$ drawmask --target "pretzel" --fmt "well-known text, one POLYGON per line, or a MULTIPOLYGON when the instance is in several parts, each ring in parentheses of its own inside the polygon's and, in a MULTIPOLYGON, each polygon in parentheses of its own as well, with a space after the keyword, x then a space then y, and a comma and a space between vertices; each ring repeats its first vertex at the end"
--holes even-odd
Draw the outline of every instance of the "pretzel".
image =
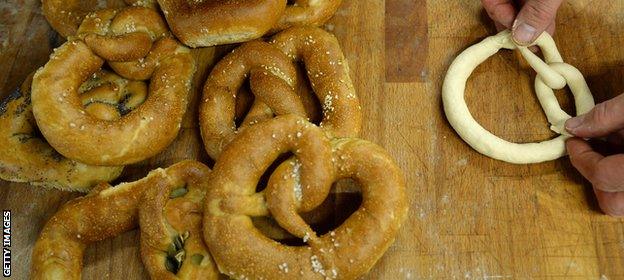
POLYGON ((362 123, 361 107, 349 74, 349 67, 336 38, 331 34, 317 27, 294 27, 274 35, 271 43, 279 49, 294 61, 303 63, 312 88, 321 103, 323 116, 320 125, 331 138, 355 137, 360 135, 362 123))
POLYGON ((221 151, 237 133, 235 107, 237 95, 248 75, 251 89, 259 101, 254 103, 242 124, 241 128, 269 118, 274 114, 279 115, 290 113, 302 116, 311 116, 303 102, 303 97, 298 92, 301 82, 293 62, 303 61, 313 89, 323 108, 323 118, 320 124, 331 137, 350 137, 359 135, 361 127, 361 108, 348 73, 345 59, 335 37, 318 28, 293 28, 277 35, 271 45, 261 42, 250 42, 243 45, 222 59, 213 69, 206 82, 203 92, 203 101, 200 105, 200 127, 203 141, 209 155, 215 160, 221 151), (274 47, 281 49, 282 53, 274 47))
POLYGON ((144 102, 147 97, 147 85, 141 81, 133 81, 124 79, 114 73, 103 70, 100 70, 92 75, 87 81, 80 86, 79 90, 81 102, 84 107, 86 112, 102 120, 116 120, 127 114, 144 102))
MULTIPOLYGON (((74 39, 64 44, 53 53, 48 63, 36 73, 33 83, 33 112, 42 133, 52 146, 66 157, 90 164, 105 165, 123 165, 137 162, 153 156, 162 150, 174 140, 181 125, 182 118, 186 110, 195 64, 189 50, 168 37, 163 37, 156 40, 144 61, 147 65, 141 75, 149 74, 151 78, 148 97, 139 107, 118 119, 111 121, 100 120, 86 113, 78 97, 79 85, 102 67, 104 60, 93 52, 86 41, 74 39)), ((157 23, 158 14, 151 9, 134 7, 119 11, 103 10, 85 19, 85 27, 97 18, 102 18, 102 22, 111 22, 111 30, 116 21, 114 16, 111 20, 110 14, 127 19, 133 19, 129 12, 136 12, 135 16, 140 16, 143 22, 157 23)), ((143 59, 135 61, 109 63, 113 69, 128 67, 128 71, 115 71, 125 78, 136 79, 132 66, 143 59)), ((130 33, 161 34, 153 31, 161 29, 152 26, 146 31, 138 28, 130 33)))
MULTIPOLYGON (((204 85, 203 96, 203 101, 200 106, 200 127, 205 146, 208 153, 213 159, 217 158, 224 146, 228 144, 236 134, 237 130, 235 122, 235 104, 237 95, 248 75, 251 89, 257 100, 268 105, 270 115, 274 110, 276 114, 292 113, 306 116, 305 108, 295 92, 294 88, 296 83, 296 70, 290 59, 277 49, 266 43, 257 41, 244 44, 222 59, 213 69, 204 85)), ((243 126, 265 119, 265 106, 256 101, 254 106, 243 122, 243 126)))
POLYGON ((286 0, 254 0, 240 1, 218 0, 200 0, 196 1, 176 0, 159 0, 158 2, 172 31, 180 41, 191 47, 202 47, 243 42, 259 38, 275 25, 283 13, 286 6, 286 0))
POLYGON ((84 0, 41 0, 43 13, 51 27, 64 37, 68 37, 76 34, 79 26, 86 15, 96 10, 104 8, 119 8, 123 6, 112 1, 84 0))
POLYGON ((310 25, 317 26, 324 24, 328 19, 332 17, 341 4, 342 0, 295 0, 293 1, 288 1, 293 3, 288 5, 282 17, 277 24, 277 25, 272 28, 273 33, 279 31, 295 26, 306 26, 310 25))
POLYGON ((205 179, 207 168, 198 162, 190 161, 184 161, 163 169, 156 169, 140 180, 115 186, 103 183, 94 188, 88 195, 71 200, 60 208, 58 212, 51 217, 44 227, 33 249, 31 278, 36 279, 81 279, 82 261, 85 248, 91 243, 111 238, 134 228, 138 225, 138 211, 139 203, 145 191, 151 188, 160 188, 172 185, 177 187, 189 183, 194 183, 205 179))
POLYGON ((65 158, 56 152, 39 134, 33 114, 30 101, 32 73, 20 87, 0 103, 0 178, 10 181, 19 182, 27 182, 34 185, 71 191, 87 192, 96 184, 103 181, 112 181, 121 174, 123 167, 113 167, 91 166, 65 158))
POLYGON ((574 96, 576 106, 577 116, 586 113, 594 107, 594 101, 589 88, 580 72, 571 65, 564 63, 552 37, 544 32, 536 41, 534 45, 539 46, 544 55, 544 62, 526 47, 515 44, 509 31, 503 31, 496 35, 487 38, 481 42, 463 51, 450 66, 443 85, 442 96, 445 112, 449 122, 463 140, 480 153, 499 160, 517 164, 537 163, 556 159, 565 155, 565 140, 571 136, 567 135, 562 125, 571 117, 561 109, 554 94, 553 89, 560 89, 568 85, 574 96), (468 78, 477 66, 502 48, 507 49, 518 49, 522 55, 537 73, 535 81, 535 89, 537 96, 551 126, 551 130, 562 135, 549 140, 537 143, 512 143, 495 136, 480 125, 471 114, 464 99, 465 86, 468 78))
POLYGON ((219 274, 202 238, 201 223, 205 193, 204 182, 210 171, 207 167, 197 163, 195 168, 201 171, 202 177, 198 177, 188 181, 186 185, 168 184, 162 184, 146 190, 139 210, 139 221, 141 232, 141 254, 143 262, 152 279, 218 279, 219 274))
POLYGON ((355 279, 368 271, 391 244, 407 212, 404 181, 400 170, 383 149, 369 142, 352 138, 330 141, 319 128, 300 117, 292 115, 283 115, 261 123, 242 131, 223 152, 213 171, 209 186, 204 215, 204 238, 221 272, 235 279, 355 279), (332 183, 339 178, 355 178, 361 185, 363 200, 361 206, 341 225, 333 231, 321 236, 317 235, 297 213, 316 208, 328 193, 332 183), (306 245, 295 247, 280 244, 263 235, 252 225, 251 218, 270 215, 285 229, 298 238, 302 238, 306 245), (267 189, 261 193, 255 193, 256 183, 264 170, 281 154, 292 151, 294 158, 279 166, 270 178, 267 189))

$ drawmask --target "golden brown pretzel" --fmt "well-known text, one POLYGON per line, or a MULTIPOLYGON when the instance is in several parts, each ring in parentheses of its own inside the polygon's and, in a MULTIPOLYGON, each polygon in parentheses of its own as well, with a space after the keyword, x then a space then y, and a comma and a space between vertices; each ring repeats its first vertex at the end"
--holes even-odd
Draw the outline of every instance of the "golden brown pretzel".
POLYGON ((218 279, 219 274, 215 265, 202 238, 201 223, 205 193, 205 181, 209 175, 210 170, 198 162, 194 168, 201 171, 202 176, 195 177, 187 181, 185 185, 163 184, 146 190, 139 209, 139 221, 141 233, 141 254, 143 262, 152 279, 218 279))
POLYGON ((359 135, 361 127, 361 108, 349 75, 344 56, 336 39, 330 34, 318 28, 293 28, 276 35, 272 46, 261 42, 249 42, 236 49, 216 65, 209 76, 204 87, 202 103, 200 105, 200 127, 205 147, 211 157, 216 159, 221 151, 231 140, 237 131, 235 118, 236 97, 245 79, 249 74, 251 90, 257 98, 243 122, 243 127, 271 117, 275 114, 280 115, 289 113, 304 116, 311 116, 304 104, 305 97, 298 90, 302 83, 293 62, 303 62, 314 93, 322 104, 323 114, 321 125, 330 137, 354 137, 359 135), (279 52, 274 46, 282 50, 292 61, 279 52))
POLYGON ((27 182, 33 185, 56 188, 64 190, 86 192, 99 182, 115 180, 121 173, 124 167, 114 167, 92 166, 68 159, 57 153, 39 134, 32 111, 30 95, 31 91, 32 74, 24 81, 23 85, 0 103, 0 178, 10 181, 19 182, 27 182))
POLYGON ((391 244, 407 213, 408 206, 405 196, 405 187, 401 171, 383 149, 369 142, 352 138, 330 141, 321 130, 299 117, 292 115, 283 115, 261 123, 242 131, 223 152, 212 173, 204 218, 204 238, 221 272, 238 279, 355 279, 368 271, 391 244), (328 193, 332 183, 339 178, 352 178, 360 183, 363 199, 361 206, 339 228, 319 237, 303 220, 298 213, 316 206, 328 193), (281 226, 308 244, 304 246, 287 246, 271 240, 258 231, 251 222, 251 216, 267 216, 270 212, 281 226), (267 190, 263 193, 255 193, 257 181, 263 172, 278 155, 289 151, 295 154, 294 158, 279 166, 269 180, 267 190))
POLYGON ((192 47, 201 47, 242 42, 259 38, 275 25, 283 13, 286 5, 286 0, 250 0, 242 1, 220 0, 199 0, 195 1, 179 0, 157 0, 172 31, 181 42, 192 47))
POLYGON ((133 110, 143 103, 147 97, 147 85, 142 81, 137 81, 127 80, 109 71, 101 70, 92 75, 86 82, 81 85, 78 91, 80 94, 80 98, 86 112, 102 120, 116 120, 133 110))
POLYGON ((51 217, 44 227, 33 249, 31 278, 36 279, 80 279, 81 275, 83 254, 86 247, 91 243, 110 238, 135 228, 138 224, 138 205, 146 189, 170 185, 177 186, 183 185, 187 182, 195 182, 206 179, 206 167, 197 162, 189 161, 184 161, 163 169, 152 170, 144 179, 128 183, 123 183, 113 187, 104 183, 95 188, 87 195, 70 201, 59 209, 57 213, 51 217))
POLYGON ((273 111, 277 114, 293 113, 305 116, 306 112, 294 89, 297 83, 296 69, 290 60, 276 48, 264 42, 255 41, 244 44, 222 59, 213 69, 204 86, 202 102, 200 106, 200 127, 204 144, 209 155, 215 160, 225 146, 230 142, 237 132, 235 120, 235 108, 237 95, 247 77, 249 77, 251 90, 256 97, 254 105, 242 123, 243 126, 255 123, 271 115, 273 111), (268 103, 268 115, 263 109, 268 103))
POLYGON ((330 18, 331 18, 341 4, 342 0, 295 0, 293 4, 287 6, 283 16, 279 21, 277 25, 272 28, 273 33, 274 32, 282 30, 295 26, 302 26, 311 25, 318 26, 326 22, 330 18))
POLYGON ((361 107, 350 76, 347 62, 336 38, 331 34, 319 28, 313 27, 295 27, 276 34, 270 42, 295 61, 303 63, 312 88, 321 103, 323 111, 323 118, 320 125, 327 132, 330 137, 355 137, 359 136, 362 124, 361 107))
POLYGON ((163 37, 168 36, 169 32, 166 24, 158 12, 152 9, 143 7, 128 7, 123 9, 104 9, 88 14, 83 21, 78 29, 77 36, 82 39, 96 55, 109 62, 128 61, 137 60, 146 57, 151 49, 153 42, 163 37))
POLYGON ((117 8, 125 6, 122 1, 110 1, 88 0, 42 0, 42 7, 43 13, 49 23, 61 36, 66 37, 77 34, 76 32, 80 24, 86 15, 96 10, 104 8, 117 8))
MULTIPOLYGON (((78 96, 79 85, 102 67, 104 60, 93 52, 83 40, 75 39, 64 44, 53 53, 48 63, 35 74, 32 94, 33 112, 42 133, 53 147, 63 155, 89 164, 106 165, 122 165, 137 162, 157 154, 174 140, 181 125, 182 117, 185 112, 192 79, 195 69, 195 62, 187 49, 171 38, 163 37, 154 43, 147 57, 146 61, 152 57, 150 69, 146 70, 151 77, 148 97, 143 104, 131 112, 114 121, 104 121, 95 118, 86 113, 78 96)), ((133 11, 141 10, 140 16, 156 12, 147 8, 129 8, 133 11)), ((97 12, 97 15, 106 15, 107 10, 97 12)), ((127 78, 135 78, 128 75, 116 72, 127 78)), ((117 63, 136 63, 133 61, 117 63)), ((111 66, 117 70, 111 61, 111 66)))

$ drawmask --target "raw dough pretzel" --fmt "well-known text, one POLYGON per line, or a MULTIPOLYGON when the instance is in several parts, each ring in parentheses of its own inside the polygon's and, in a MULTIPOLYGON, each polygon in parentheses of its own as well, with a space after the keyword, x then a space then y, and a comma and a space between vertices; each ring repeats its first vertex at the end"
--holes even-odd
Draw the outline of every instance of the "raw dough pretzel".
POLYGON ((404 183, 401 172, 383 149, 367 141, 355 139, 341 139, 331 142, 320 129, 300 117, 292 115, 282 115, 242 131, 223 152, 212 173, 204 218, 204 238, 221 272, 237 279, 246 279, 250 277, 259 279, 354 279, 367 272, 389 247, 408 211, 404 183), (321 203, 335 180, 349 177, 353 178, 361 184, 363 199, 362 205, 338 229, 319 237, 297 213, 313 209, 321 203), (281 226, 306 242, 306 246, 287 246, 274 241, 260 233, 252 224, 251 217, 273 215, 281 226), (279 155, 289 151, 295 154, 295 158, 280 165, 270 178, 267 190, 263 193, 255 193, 256 184, 263 172, 279 155))
POLYGON ((339 7, 342 1, 343 0, 295 0, 293 4, 289 4, 286 8, 284 14, 276 26, 271 29, 275 32, 283 30, 295 26, 301 26, 312 25, 317 26, 321 25, 331 18, 339 7))
POLYGON ((242 1, 220 0, 199 0, 195 1, 181 0, 157 0, 164 13, 173 33, 185 44, 192 47, 203 47, 249 41, 260 37, 273 27, 282 15, 286 6, 286 0, 250 0, 242 1))
POLYGON ((573 94, 578 115, 586 113, 594 107, 594 101, 590 91, 581 73, 571 65, 564 63, 557 49, 554 41, 547 33, 543 33, 537 40, 535 45, 539 46, 544 54, 545 62, 538 57, 525 47, 514 44, 509 31, 504 31, 496 35, 489 37, 477 44, 468 48, 459 55, 451 65, 447 73, 442 90, 442 97, 446 115, 451 125, 464 141, 480 153, 499 160, 519 164, 534 163, 553 160, 565 155, 565 141, 569 136, 561 135, 553 139, 537 143, 512 143, 504 140, 494 135, 478 124, 469 111, 464 98, 465 85, 470 75, 478 65, 502 48, 509 49, 518 49, 523 56, 537 73, 535 81, 535 90, 539 100, 553 131, 560 134, 565 132, 563 125, 570 116, 561 109, 554 94, 553 89, 560 89, 568 85, 573 94))
POLYGON ((215 265, 202 238, 201 223, 205 193, 205 182, 211 170, 197 162, 193 168, 199 171, 198 174, 203 174, 187 181, 185 185, 163 184, 152 187, 145 191, 139 210, 139 221, 141 233, 141 254, 143 262, 152 279, 218 279, 219 274, 215 265))
MULTIPOLYGON (((103 121, 86 114, 78 95, 79 85, 102 67, 104 60, 92 52, 84 41, 76 39, 65 43, 52 54, 49 62, 37 72, 34 78, 32 95, 33 112, 41 131, 52 147, 65 156, 88 164, 105 165, 121 165, 133 163, 151 157, 162 150, 174 140, 181 125, 182 118, 186 110, 195 63, 188 49, 169 37, 163 37, 155 42, 145 61, 145 74, 150 74, 149 96, 143 104, 131 112, 114 121, 103 121)), ((139 61, 109 63, 119 74, 127 78, 136 78, 131 70, 124 72, 118 69, 133 66, 139 61), (116 68, 115 63, 123 64, 116 68)), ((149 14, 149 22, 158 22, 154 18, 159 17, 156 11, 146 8, 129 8, 130 11, 138 11, 144 21, 149 14)), ((96 12, 96 16, 87 16, 86 23, 100 16, 106 20, 111 13, 125 15, 125 9, 117 13, 105 10, 96 12)))
POLYGON ((56 188, 64 190, 87 192, 97 183, 112 181, 121 174, 123 167, 113 167, 91 166, 65 158, 56 152, 38 133, 30 102, 32 74, 24 82, 22 86, 0 103, 0 178, 10 181, 19 182, 27 182, 33 185, 56 188))
POLYGON ((186 183, 205 180, 207 168, 197 162, 189 161, 184 161, 163 169, 157 169, 152 171, 143 179, 133 182, 120 184, 114 187, 104 183, 100 184, 87 195, 72 200, 63 206, 45 225, 33 249, 31 279, 81 279, 82 262, 84 250, 89 244, 116 236, 132 229, 138 225, 138 207, 145 190, 169 185, 180 186, 186 183))

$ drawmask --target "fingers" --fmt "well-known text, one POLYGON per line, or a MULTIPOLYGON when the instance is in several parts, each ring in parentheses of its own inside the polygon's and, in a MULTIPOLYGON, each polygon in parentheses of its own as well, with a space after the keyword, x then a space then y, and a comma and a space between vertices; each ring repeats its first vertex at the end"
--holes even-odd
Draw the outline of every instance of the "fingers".
POLYGON ((594 191, 598 201, 600 207, 605 214, 612 216, 620 217, 624 216, 624 192, 605 192, 598 189, 594 188, 594 191))
POLYGON ((571 138, 566 141, 566 148, 568 152, 570 160, 573 166, 586 178, 591 181, 594 176, 595 171, 595 167, 604 157, 598 153, 595 152, 587 142, 579 138, 571 138))
POLYGON ((504 29, 511 29, 513 21, 516 15, 516 11, 512 0, 481 0, 482 3, 486 11, 490 17, 497 25, 497 29, 501 30, 501 27, 506 27, 504 29))
POLYGON ((620 95, 597 105, 589 112, 583 115, 572 118, 566 121, 565 127, 568 132, 578 137, 587 138, 591 138, 607 136, 613 132, 624 129, 624 95, 620 93, 620 95))
POLYGON ((512 32, 514 40, 521 45, 528 45, 534 42, 541 33, 547 30, 549 26, 553 25, 558 10, 563 0, 527 0, 519 12, 512 26, 512 32))
POLYGON ((566 147, 572 164, 585 178, 589 180, 596 189, 607 192, 613 192, 624 191, 624 154, 621 154, 605 157, 593 150, 587 142, 579 138, 571 138, 566 143, 566 147))

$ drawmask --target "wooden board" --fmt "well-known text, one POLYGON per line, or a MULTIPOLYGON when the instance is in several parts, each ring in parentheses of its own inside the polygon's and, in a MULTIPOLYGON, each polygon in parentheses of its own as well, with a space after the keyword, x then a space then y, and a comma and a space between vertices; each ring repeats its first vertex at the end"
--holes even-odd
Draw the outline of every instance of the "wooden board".
MULTIPOLYGON (((440 89, 446 70, 453 59, 460 51, 495 31, 476 0, 345 0, 342 6, 326 28, 336 34, 349 61, 352 76, 362 102, 365 117, 363 137, 386 147, 404 169, 409 188, 410 214, 395 243, 365 279, 624 279, 624 220, 601 215, 589 186, 571 166, 566 158, 546 163, 529 165, 512 165, 490 159, 477 153, 461 141, 448 124, 441 109, 440 89)), ((620 46, 624 44, 624 1, 596 0, 577 0, 564 2, 558 18, 556 41, 565 61, 578 67, 584 74, 597 100, 602 101, 624 91, 624 53, 620 46)), ((484 126, 505 139, 516 141, 544 140, 552 136, 532 90, 533 72, 525 67, 512 52, 507 51, 496 55, 477 69, 469 82, 467 100, 474 115, 484 126)), ((45 23, 38 0, 8 0, 0 4, 0 86, 3 96, 15 88, 28 73, 45 63, 51 48, 62 42, 45 23)), ((31 249, 43 224, 61 204, 77 194, 33 188, 23 184, 0 182, 0 208, 13 210, 13 274, 15 279, 28 279, 31 249)), ((147 277, 138 257, 138 233, 134 231, 89 247, 86 251, 84 277, 88 279, 143 279, 147 277)), ((124 180, 139 178, 152 168, 168 165, 184 158, 207 159, 198 137, 196 116, 197 108, 193 104, 186 117, 183 128, 176 142, 159 156, 128 168, 124 180)), ((201 85, 220 50, 206 49, 194 51, 202 66, 196 77, 196 87, 201 85)), ((561 101, 570 108, 570 99, 561 91, 561 101)))

